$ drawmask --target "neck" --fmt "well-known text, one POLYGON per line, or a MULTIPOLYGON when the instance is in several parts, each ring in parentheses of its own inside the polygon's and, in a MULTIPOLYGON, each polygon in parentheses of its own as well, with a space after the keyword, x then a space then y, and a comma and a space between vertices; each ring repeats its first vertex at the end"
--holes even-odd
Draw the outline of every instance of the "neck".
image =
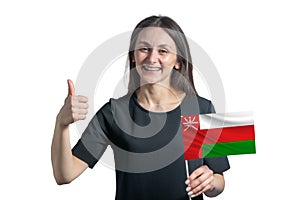
POLYGON ((153 111, 166 111, 171 110, 177 107, 185 96, 185 92, 179 91, 171 87, 167 87, 163 85, 157 84, 147 84, 149 85, 144 85, 138 89, 136 93, 138 101, 145 109, 153 111))

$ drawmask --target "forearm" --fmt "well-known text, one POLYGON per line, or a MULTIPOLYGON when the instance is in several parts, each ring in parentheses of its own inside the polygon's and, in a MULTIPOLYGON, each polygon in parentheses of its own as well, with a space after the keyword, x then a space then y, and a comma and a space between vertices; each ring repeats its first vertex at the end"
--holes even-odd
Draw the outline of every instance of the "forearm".
POLYGON ((62 126, 59 124, 59 120, 57 118, 54 132, 51 149, 51 158, 54 176, 57 183, 59 184, 68 183, 72 181, 73 165, 73 156, 72 156, 70 140, 69 133, 69 126, 62 126))
POLYGON ((82 173, 88 166, 85 162, 79 159, 72 155, 70 140, 69 131, 69 125, 79 120, 84 120, 88 111, 88 101, 87 97, 83 96, 75 96, 75 88, 73 82, 70 80, 68 80, 68 95, 63 105, 56 118, 55 128, 52 142, 51 151, 51 158, 54 176, 57 183, 62 184, 69 183, 82 173))
POLYGON ((219 174, 214 174, 214 179, 212 184, 212 188, 209 190, 205 192, 205 195, 209 197, 215 197, 221 193, 223 192, 225 185, 225 181, 223 175, 219 174))

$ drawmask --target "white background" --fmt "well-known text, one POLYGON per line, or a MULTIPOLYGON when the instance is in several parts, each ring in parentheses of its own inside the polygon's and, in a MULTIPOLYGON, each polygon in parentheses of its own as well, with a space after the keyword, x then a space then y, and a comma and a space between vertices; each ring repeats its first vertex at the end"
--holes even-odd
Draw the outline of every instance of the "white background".
MULTIPOLYGON (((264 0, 254 1, 167 1, 163 0, 139 1, 69 1, 12 1, 0 2, 0 55, 1 127, 0 153, 1 153, 0 177, 1 188, 0 199, 113 199, 115 194, 115 176, 113 170, 99 163, 93 170, 89 169, 70 185, 57 186, 53 178, 50 157, 50 149, 56 114, 62 105, 67 92, 66 80, 69 78, 75 81, 82 64, 92 51, 103 42, 120 33, 132 30, 140 20, 154 14, 168 15, 178 22, 186 34, 200 45, 212 59, 222 79, 226 96, 226 108, 228 112, 253 110, 256 132, 257 155, 230 156, 231 169, 225 173, 226 183, 225 191, 215 200, 226 199, 297 199, 298 193, 295 183, 299 178, 299 145, 297 141, 299 132, 298 128, 299 98, 300 36, 299 21, 300 17, 299 6, 296 0, 268 1, 264 0)), ((99 107, 113 94, 107 83, 99 85, 95 99, 102 95, 107 99, 96 102, 99 107)), ((120 73, 110 77, 112 83, 118 81, 124 70, 120 64, 120 73)), ((72 144, 78 139, 79 135, 73 125, 72 144)))

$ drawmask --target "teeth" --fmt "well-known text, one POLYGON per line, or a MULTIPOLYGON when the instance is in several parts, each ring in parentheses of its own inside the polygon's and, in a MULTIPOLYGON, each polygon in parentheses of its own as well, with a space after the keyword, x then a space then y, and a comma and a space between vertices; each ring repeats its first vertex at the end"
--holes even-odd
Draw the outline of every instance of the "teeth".
POLYGON ((153 67, 145 66, 145 65, 142 67, 146 70, 151 71, 158 71, 162 68, 157 67, 153 67))

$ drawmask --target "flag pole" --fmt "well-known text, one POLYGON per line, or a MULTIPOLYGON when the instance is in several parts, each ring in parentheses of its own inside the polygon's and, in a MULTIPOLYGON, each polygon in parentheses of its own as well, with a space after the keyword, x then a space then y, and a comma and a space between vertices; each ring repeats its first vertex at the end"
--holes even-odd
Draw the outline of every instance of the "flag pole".
MULTIPOLYGON (((188 160, 185 160, 186 169, 187 179, 189 177, 189 173, 188 160)), ((191 200, 191 198, 189 194, 188 197, 189 195, 189 200, 191 200)))

